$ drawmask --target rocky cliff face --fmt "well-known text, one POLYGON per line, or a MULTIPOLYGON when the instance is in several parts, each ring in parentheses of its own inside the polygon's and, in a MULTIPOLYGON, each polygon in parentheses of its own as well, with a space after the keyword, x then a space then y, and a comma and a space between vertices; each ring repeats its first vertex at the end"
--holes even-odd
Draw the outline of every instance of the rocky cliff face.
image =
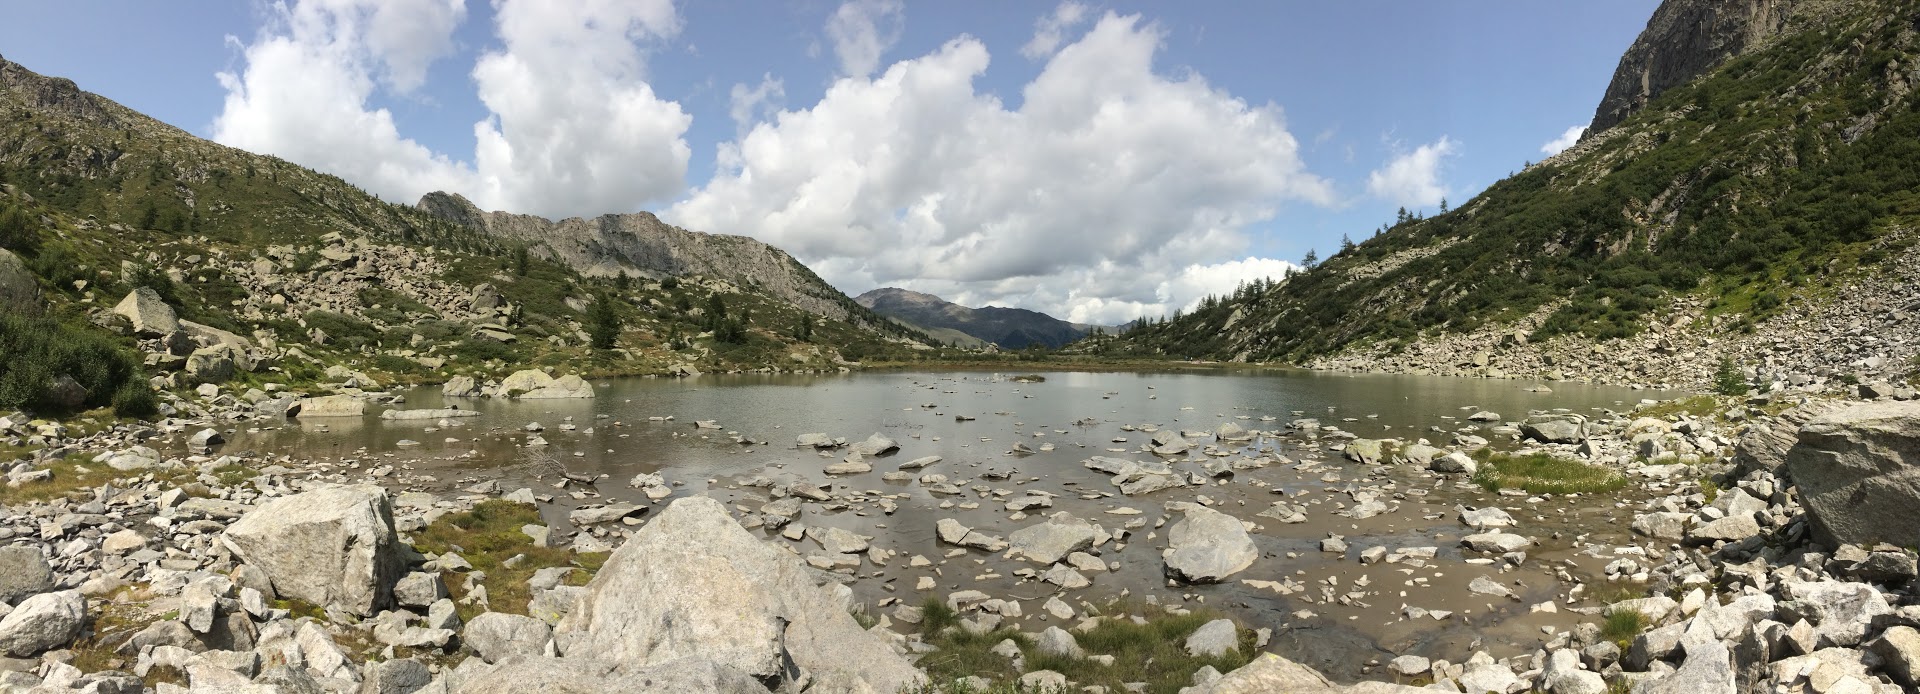
POLYGON ((522 244, 592 276, 609 276, 634 270, 651 277, 700 275, 723 279, 738 286, 755 287, 810 312, 841 320, 848 316, 846 297, 782 250, 747 237, 693 232, 673 226, 646 212, 553 221, 533 215, 483 211, 460 195, 435 191, 423 197, 417 208, 437 217, 512 243, 522 244))
POLYGON ((1666 89, 1689 82, 1730 57, 1734 57, 1780 32, 1797 4, 1796 0, 1667 0, 1656 11, 1642 33, 1624 55, 1587 131, 1595 134, 1620 123, 1666 89))

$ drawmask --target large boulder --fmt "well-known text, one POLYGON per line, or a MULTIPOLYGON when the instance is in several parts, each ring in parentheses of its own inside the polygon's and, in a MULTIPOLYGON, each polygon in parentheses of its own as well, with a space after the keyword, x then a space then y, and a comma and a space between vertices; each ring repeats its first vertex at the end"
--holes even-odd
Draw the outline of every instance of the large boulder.
POLYGON ((557 629, 555 639, 567 658, 588 658, 617 663, 617 671, 625 675, 689 658, 702 658, 770 685, 803 681, 857 683, 867 691, 892 692, 920 685, 925 678, 884 640, 860 628, 848 611, 852 592, 786 550, 758 540, 731 518, 723 504, 707 497, 686 497, 676 501, 619 548, 587 587, 587 594, 557 629))
POLYGON ((510 397, 521 399, 546 399, 593 398, 595 395, 591 385, 577 375, 566 375, 556 379, 539 370, 529 369, 516 372, 503 380, 500 386, 500 392, 510 397))
POLYGON ((136 333, 149 337, 161 337, 174 332, 180 328, 175 312, 153 289, 145 287, 137 287, 113 308, 113 313, 128 318, 136 333))
POLYGON ((442 387, 442 397, 472 397, 478 394, 478 386, 474 377, 463 375, 457 375, 449 379, 442 387))
POLYGON ((246 513, 226 530, 223 541, 242 561, 265 572, 279 597, 296 598, 323 607, 334 607, 359 616, 370 616, 392 605, 392 587, 406 571, 395 532, 390 502, 383 488, 340 486, 315 490, 271 500, 246 513))
POLYGON ((1521 430, 1523 437, 1545 443, 1576 444, 1586 440, 1586 418, 1576 414, 1544 414, 1531 416, 1522 423, 1521 430))
POLYGON ((1846 407, 1843 402, 1830 400, 1815 400, 1789 409, 1774 417, 1770 422, 1763 419, 1755 422, 1740 438, 1734 447, 1733 460, 1742 477, 1753 471, 1764 471, 1778 475, 1786 462, 1787 454, 1798 441, 1800 429, 1812 420, 1846 407))
POLYGON ((1786 455, 1786 470, 1798 488, 1809 515, 1815 539, 1833 548, 1845 543, 1868 546, 1882 542, 1911 547, 1920 536, 1920 515, 1912 512, 1920 506, 1920 401, 1888 401, 1867 403, 1833 411, 1814 419, 1801 429, 1798 442, 1786 455))
POLYGON ((1050 565, 1061 561, 1069 554, 1091 548, 1100 534, 1099 528, 1090 522, 1076 517, 1066 512, 1059 512, 1052 515, 1047 521, 1028 526, 1012 533, 1007 537, 1013 551, 1029 560, 1045 565, 1050 565))
POLYGON ((78 636, 85 622, 85 598, 77 591, 69 590, 50 593, 42 593, 26 599, 0 619, 0 654, 23 658, 68 644, 78 636))
POLYGON ((1232 516, 1195 504, 1185 504, 1182 519, 1169 530, 1169 546, 1163 554, 1167 572, 1176 579, 1192 583, 1216 583, 1249 567, 1260 554, 1242 523, 1232 516))
POLYGON ((306 418, 329 417, 356 417, 363 416, 365 411, 365 401, 350 395, 331 395, 319 397, 302 398, 294 402, 286 411, 287 416, 306 418))
POLYGON ((17 604, 26 597, 50 590, 53 586, 53 577, 50 566, 42 552, 36 547, 15 545, 0 548, 0 601, 9 605, 17 604))

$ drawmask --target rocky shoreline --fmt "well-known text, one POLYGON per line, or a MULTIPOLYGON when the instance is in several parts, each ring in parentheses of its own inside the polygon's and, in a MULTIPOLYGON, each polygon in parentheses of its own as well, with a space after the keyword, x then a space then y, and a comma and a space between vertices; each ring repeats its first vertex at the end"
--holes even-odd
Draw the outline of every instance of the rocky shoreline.
MULTIPOLYGON (((1116 692, 1037 665, 1064 662, 1096 674, 1115 660, 1086 641, 1104 624, 1224 611, 1180 638, 1184 657, 1245 664, 1179 673, 1184 691, 1556 691, 1903 691, 1920 661, 1920 606, 1901 486, 1875 481, 1920 439, 1920 404, 1837 401, 1784 391, 1745 399, 1644 404, 1638 413, 1470 412, 1418 436, 1361 438, 1366 420, 1234 416, 1206 429, 1137 423, 1073 423, 1112 438, 1080 462, 1098 486, 1033 475, 1019 461, 1069 439, 1043 430, 984 467, 920 454, 920 442, 810 434, 794 439, 794 452, 822 459, 817 472, 786 464, 686 488, 672 473, 615 481, 566 474, 469 471, 449 477, 398 463, 226 452, 222 436, 282 417, 219 393, 205 398, 206 415, 88 432, 54 423, 0 419, 9 443, 41 448, 9 466, 0 522, 0 691, 607 691, 955 691, 992 685, 1116 692), (1624 481, 1617 492, 1540 494, 1475 486, 1489 460, 1540 453, 1599 466, 1624 481), (993 640, 1009 679, 934 677, 959 632, 993 640), (1385 652, 1334 643, 1348 620, 1378 623, 1385 652), (927 524, 932 552, 885 529, 927 524), (934 604, 953 611, 954 624, 929 633, 934 604), (516 514, 531 522, 493 529, 485 519, 516 514), (868 490, 866 476, 914 494, 868 490), (1128 576, 1160 575, 1158 589, 1128 576)), ((449 384, 450 390, 590 395, 542 373, 496 384, 449 384)), ((464 411, 408 410, 390 394, 333 396, 393 419, 464 411)))

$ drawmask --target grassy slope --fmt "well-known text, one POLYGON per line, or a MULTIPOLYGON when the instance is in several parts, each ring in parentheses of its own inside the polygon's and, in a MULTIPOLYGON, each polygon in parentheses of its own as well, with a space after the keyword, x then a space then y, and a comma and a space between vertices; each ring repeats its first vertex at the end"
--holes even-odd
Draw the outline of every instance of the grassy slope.
POLYGON ((1689 85, 1667 91, 1637 115, 1589 144, 1501 181, 1451 213, 1400 223, 1272 289, 1236 296, 1109 343, 1104 352, 1297 361, 1371 343, 1399 344, 1444 332, 1468 332, 1490 321, 1509 322, 1543 309, 1550 313, 1529 337, 1577 334, 1599 340, 1636 334, 1676 294, 1698 294, 1710 302, 1710 312, 1739 315, 1741 328, 1772 314, 1792 288, 1820 291, 1835 275, 1878 262, 1913 241, 1890 234, 1920 216, 1920 102, 1906 87, 1906 69, 1916 54, 1912 19, 1920 12, 1910 0, 1855 3, 1841 16, 1806 22, 1768 47, 1730 62, 1689 85), (1236 333, 1220 329, 1237 309, 1252 330, 1236 333))

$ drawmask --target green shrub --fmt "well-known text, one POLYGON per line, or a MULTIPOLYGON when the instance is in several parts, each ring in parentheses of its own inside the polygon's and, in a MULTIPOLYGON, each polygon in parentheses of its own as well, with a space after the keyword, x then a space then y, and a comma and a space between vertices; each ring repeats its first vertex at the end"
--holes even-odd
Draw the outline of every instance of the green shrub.
POLYGON ((106 406, 127 398, 130 413, 144 410, 136 395, 121 393, 128 388, 146 390, 141 364, 133 351, 103 331, 88 325, 63 323, 47 318, 31 318, 11 313, 0 313, 0 409, 24 409, 52 415, 70 414, 76 410, 106 406), (70 376, 88 392, 78 408, 69 408, 53 400, 52 384, 61 376, 70 376))
POLYGON ((1731 358, 1721 358, 1714 377, 1714 391, 1722 395, 1736 396, 1745 394, 1748 390, 1748 382, 1740 369, 1731 358))

